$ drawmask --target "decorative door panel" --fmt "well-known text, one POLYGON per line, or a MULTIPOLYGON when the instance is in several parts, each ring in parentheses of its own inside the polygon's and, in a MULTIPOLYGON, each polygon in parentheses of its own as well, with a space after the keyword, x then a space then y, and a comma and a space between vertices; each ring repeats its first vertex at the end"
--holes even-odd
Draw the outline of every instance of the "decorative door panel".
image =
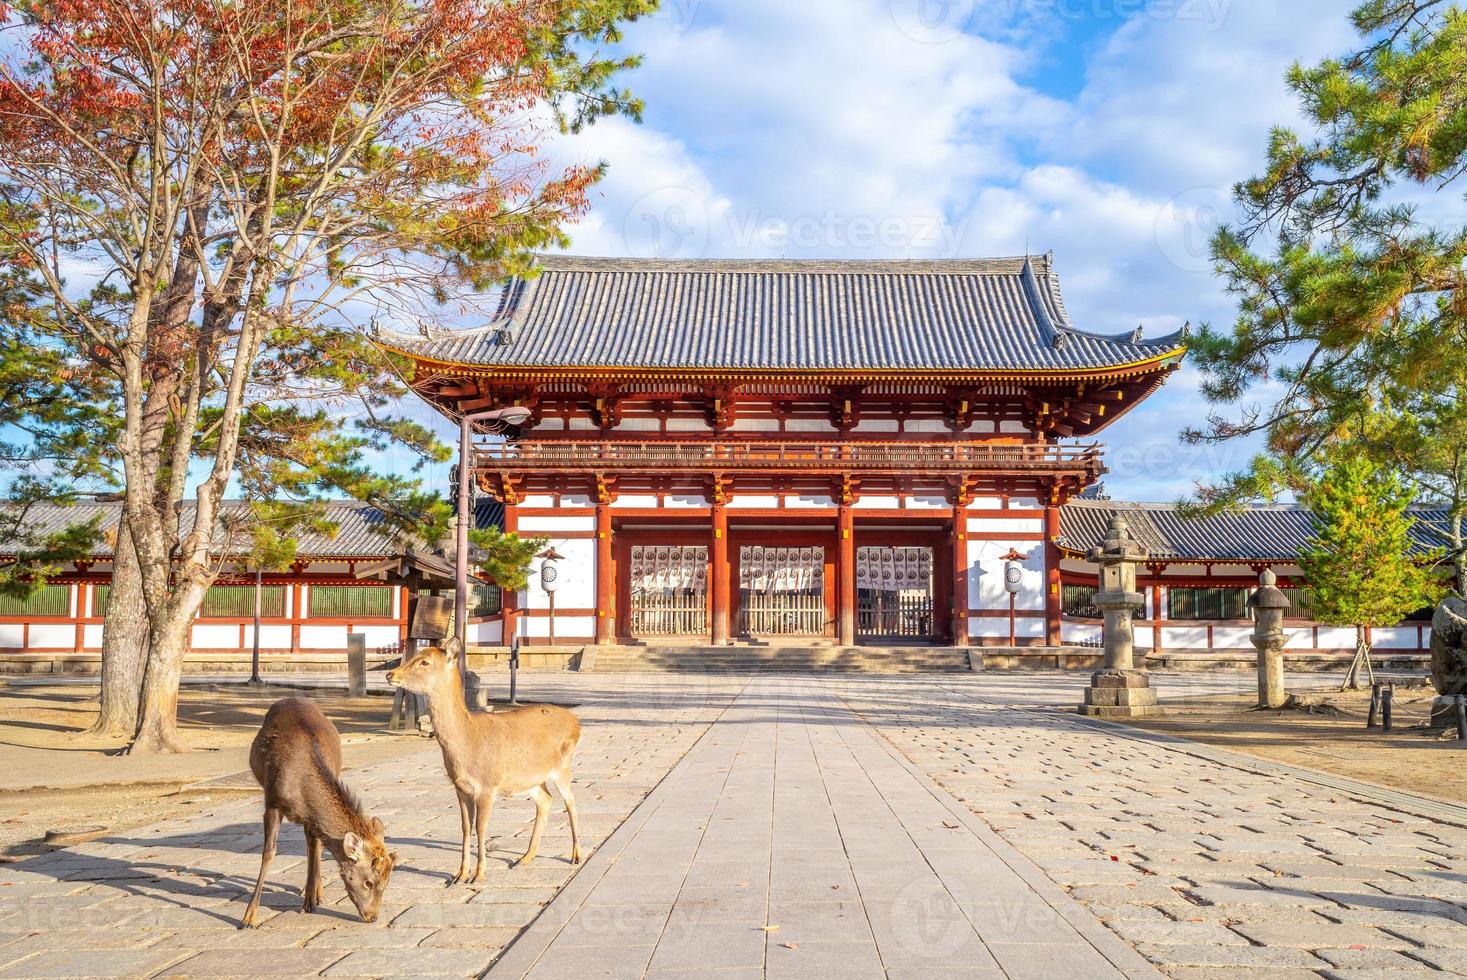
POLYGON ((857 630, 860 636, 929 638, 934 634, 933 611, 933 549, 929 547, 873 547, 858 547, 856 554, 857 630))
POLYGON ((800 547, 771 547, 745 545, 739 550, 739 631, 748 635, 824 635, 827 631, 827 612, 825 596, 825 550, 823 546, 800 547))
POLYGON ((634 636, 693 635, 708 632, 708 550, 707 546, 640 545, 631 547, 629 577, 630 590, 629 631, 634 636))

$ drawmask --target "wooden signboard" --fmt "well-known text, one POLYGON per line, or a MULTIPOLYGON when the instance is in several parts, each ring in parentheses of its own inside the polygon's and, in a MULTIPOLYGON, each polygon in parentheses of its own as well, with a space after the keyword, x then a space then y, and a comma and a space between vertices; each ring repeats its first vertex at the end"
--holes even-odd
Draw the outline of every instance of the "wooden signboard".
POLYGON ((417 600, 409 635, 411 639, 441 640, 450 635, 453 620, 454 604, 452 598, 435 596, 420 596, 417 600))

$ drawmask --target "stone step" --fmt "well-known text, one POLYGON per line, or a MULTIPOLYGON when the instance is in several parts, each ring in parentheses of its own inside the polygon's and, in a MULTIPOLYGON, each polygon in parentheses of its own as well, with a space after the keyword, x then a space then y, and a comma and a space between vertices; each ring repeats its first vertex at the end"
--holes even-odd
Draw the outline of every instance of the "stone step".
POLYGON ((604 672, 669 671, 780 672, 857 672, 872 673, 957 672, 970 670, 967 648, 917 646, 909 647, 845 647, 834 645, 739 644, 728 646, 694 646, 664 645, 602 647, 595 650, 593 670, 604 672))

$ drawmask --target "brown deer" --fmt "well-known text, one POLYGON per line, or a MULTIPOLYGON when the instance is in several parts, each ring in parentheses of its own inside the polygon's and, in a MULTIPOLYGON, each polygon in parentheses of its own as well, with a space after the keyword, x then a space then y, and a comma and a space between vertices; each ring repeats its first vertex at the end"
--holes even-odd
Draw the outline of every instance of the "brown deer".
POLYGON ((552 784, 564 802, 570 823, 573 864, 581 860, 576 810, 571 785, 571 761, 581 736, 579 720, 568 710, 552 705, 530 705, 499 712, 471 712, 466 704, 458 663, 461 643, 454 637, 441 648, 430 647, 413 654, 386 675, 389 683, 428 697, 429 712, 448 775, 457 793, 461 814, 462 844, 459 870, 446 884, 477 882, 483 877, 487 855, 485 843, 486 829, 496 794, 525 796, 533 800, 537 811, 527 851, 514 864, 526 864, 536 856, 552 798, 552 784), (471 823, 477 847, 477 863, 471 874, 469 868, 471 823))
POLYGON ((274 703, 267 713, 250 751, 250 767, 264 791, 264 843, 259 877, 240 927, 254 927, 267 870, 273 858, 282 818, 301 824, 306 834, 307 873, 302 911, 311 913, 323 899, 324 888, 321 878, 321 849, 323 844, 336 859, 348 894, 365 923, 375 922, 387 883, 398 857, 384 846, 384 828, 379 818, 367 818, 359 801, 340 780, 341 744, 337 729, 313 701, 294 696, 274 703))

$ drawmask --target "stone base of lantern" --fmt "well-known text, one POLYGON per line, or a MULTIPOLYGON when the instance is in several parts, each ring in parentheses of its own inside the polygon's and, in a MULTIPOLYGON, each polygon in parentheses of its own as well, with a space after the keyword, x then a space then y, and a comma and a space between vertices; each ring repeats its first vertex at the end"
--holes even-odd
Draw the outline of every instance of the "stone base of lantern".
POLYGON ((1135 718, 1161 715, 1162 709, 1158 706, 1155 692, 1150 688, 1149 676, 1145 671, 1128 669, 1108 669, 1093 674, 1091 684, 1085 691, 1084 702, 1080 707, 1081 714, 1100 718, 1135 718))
POLYGON ((1456 728, 1455 700, 1454 696, 1446 695, 1438 695, 1433 701, 1430 718, 1429 727, 1434 728, 1456 728))

